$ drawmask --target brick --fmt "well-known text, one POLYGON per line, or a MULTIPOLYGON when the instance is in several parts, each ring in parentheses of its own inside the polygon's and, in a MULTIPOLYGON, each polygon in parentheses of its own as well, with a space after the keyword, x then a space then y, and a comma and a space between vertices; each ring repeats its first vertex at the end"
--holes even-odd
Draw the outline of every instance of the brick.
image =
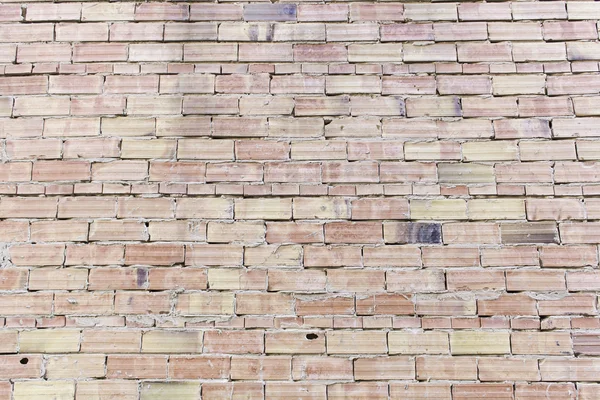
POLYGON ((358 358, 354 361, 354 375, 356 379, 363 380, 400 379, 413 379, 415 375, 415 368, 414 361, 408 357, 398 356, 392 356, 390 357, 358 358))
POLYGON ((77 352, 79 349, 79 343, 81 334, 80 330, 72 329, 61 329, 57 330, 44 330, 22 331, 19 335, 20 350, 24 352, 39 353, 64 353, 77 352))
POLYGON ((450 350, 453 355, 486 354, 506 354, 510 353, 510 336, 508 332, 465 331, 455 331, 450 334, 450 350))
POLYGON ((10 77, 0 78, 0 94, 5 95, 17 95, 40 94, 44 94, 48 92, 48 78, 41 76, 32 76, 30 77, 10 77))
POLYGON ((434 62, 453 61, 457 61, 457 55, 456 46, 453 44, 443 44, 415 45, 407 44, 403 46, 404 56, 404 62, 434 62))
POLYGON ((325 272, 316 270, 300 271, 285 271, 271 270, 269 274, 268 291, 284 291, 288 290, 299 291, 321 291, 325 290, 326 280, 325 272))
POLYGON ((55 25, 55 30, 56 40, 63 41, 72 40, 82 42, 84 41, 89 42, 98 42, 107 41, 109 37, 109 29, 107 23, 88 23, 84 24, 76 23, 70 23, 60 23, 55 25))
MULTIPOLYGON (((18 24, 20 25, 6 24, 2 23, 0 26, 0 43, 9 42, 29 42, 48 41, 52 41, 53 24, 49 23, 31 24, 18 24)), ((56 48, 62 49, 65 47, 61 46, 56 48)), ((56 46, 50 46, 51 49, 56 46)))
POLYGON ((243 252, 242 251, 242 247, 237 245, 228 245, 212 244, 210 245, 191 245, 186 248, 185 265, 220 265, 224 264, 235 265, 241 265, 243 252))
POLYGON ((518 4, 512 7, 513 19, 517 20, 526 19, 567 19, 567 14, 565 4, 564 2, 555 2, 557 3, 524 4, 518 4))
POLYGON ((229 357, 215 356, 203 356, 176 356, 170 357, 169 364, 169 377, 177 379, 196 379, 200 378, 205 379, 217 379, 228 378, 231 365, 229 357))
POLYGON ((357 41, 370 41, 377 40, 379 35, 379 25, 370 23, 362 23, 360 24, 327 24, 326 29, 327 41, 332 42, 346 41, 350 40, 357 41))
POLYGON ((48 359, 46 366, 46 377, 50 379, 70 378, 74 377, 81 378, 102 378, 105 374, 105 357, 102 355, 97 355, 77 354, 79 355, 53 356, 48 359))
POLYGON ((265 267, 272 266, 300 266, 302 256, 301 253, 301 247, 296 245, 287 245, 283 246, 273 245, 263 245, 265 246, 253 247, 254 248, 246 247, 244 254, 244 265, 249 266, 261 266, 265 267))
POLYGON ((350 266, 361 266, 361 255, 360 248, 356 247, 335 247, 329 246, 325 247, 319 246, 310 246, 304 248, 304 260, 305 266, 315 267, 350 266))
POLYGON ((146 332, 142 336, 142 340, 141 353, 181 353, 200 352, 202 348, 202 332, 168 331, 155 330, 146 332))
POLYGON ((533 61, 559 61, 564 60, 566 56, 564 44, 562 43, 546 43, 532 46, 530 43, 514 43, 512 47, 514 61, 518 62, 533 61))
MULTIPOLYGON (((178 302, 175 310, 182 315, 208 315, 233 314, 234 306, 234 298, 233 294, 225 293, 195 293, 191 294, 181 294, 178 298, 178 302)), ((211 277, 209 277, 209 281, 211 281, 211 277)))
POLYGON ((445 4, 441 5, 427 4, 420 4, 413 3, 405 5, 404 17, 410 21, 425 21, 448 20, 457 20, 457 8, 455 4, 445 4))
POLYGON ((375 76, 343 76, 328 76, 326 79, 326 93, 329 94, 356 93, 381 93, 381 82, 379 78, 375 76))
POLYGON ((94 163, 92 166, 92 180, 119 180, 132 181, 144 179, 148 173, 148 163, 144 161, 111 161, 113 162, 101 163, 94 163))
POLYGON ((90 224, 89 239, 91 241, 100 241, 118 238, 118 240, 147 240, 147 234, 145 224, 135 221, 95 221, 90 224))
POLYGON ((120 4, 98 3, 92 3, 90 4, 86 4, 82 6, 82 21, 95 21, 118 20, 133 20, 135 4, 120 4))
POLYGON ((297 332, 281 331, 279 332, 270 332, 266 334, 265 343, 265 352, 269 354, 286 354, 290 353, 301 354, 322 353, 325 352, 325 333, 315 333, 310 331, 306 332, 297 332))
POLYGON ((127 45, 118 43, 108 44, 99 44, 93 43, 91 44, 75 44, 73 47, 73 62, 96 62, 119 61, 127 61, 127 45))
POLYGON ((556 355, 565 355, 572 354, 573 345, 569 332, 513 332, 511 335, 511 345, 513 354, 533 354, 556 355))
POLYGON ((389 24, 381 25, 380 30, 382 42, 388 42, 420 40, 434 40, 433 24, 429 23, 409 23, 405 24, 389 24))
POLYGON ((476 379, 477 373, 476 359, 473 357, 417 357, 416 362, 417 380, 438 379, 476 379))
POLYGON ((137 4, 136 6, 134 19, 137 21, 150 20, 187 20, 189 16, 188 6, 184 4, 171 4, 151 3, 137 4))
POLYGON ((294 357, 292 361, 292 377, 296 380, 315 380, 338 379, 352 379, 353 373, 352 360, 335 357, 319 357, 301 356, 299 357, 294 357))
POLYGON ((411 200, 410 205, 410 213, 411 219, 466 219, 466 202, 458 199, 453 200, 449 199, 444 200, 411 200))
POLYGON ((43 398, 51 396, 57 399, 63 399, 74 398, 75 394, 75 383, 68 381, 21 381, 14 384, 13 398, 16 400, 32 399, 37 398, 43 398))
MULTIPOLYGON (((445 332, 430 331, 420 332, 405 332, 395 331, 388 334, 389 354, 448 354, 449 348, 448 334, 445 332)), ((411 379, 412 375, 404 379, 411 379)), ((414 375, 414 368, 412 372, 414 375)))
POLYGON ((115 353, 122 353, 139 352, 141 344, 141 331, 119 331, 100 329, 85 329, 82 334, 81 351, 89 353, 102 353, 106 352, 115 353))
POLYGON ((236 61, 238 57, 238 45, 234 43, 196 43, 192 44, 184 44, 184 61, 199 61, 203 62, 226 61, 236 61))
POLYGON ((235 215, 242 219, 257 219, 280 220, 290 219, 292 215, 292 203, 290 199, 285 199, 240 199, 235 202, 235 215))
POLYGON ((205 343, 204 352, 209 353, 226 353, 237 354, 262 353, 264 346, 264 334, 260 331, 224 331, 213 330, 205 332, 204 339, 205 343))
POLYGON ((37 266, 60 265, 63 263, 64 257, 64 245, 60 244, 25 244, 21 245, 12 245, 9 250, 11 260, 14 265, 21 266, 37 266))
POLYGON ((486 21, 495 20, 512 20, 511 10, 508 4, 500 3, 465 3, 458 5, 458 13, 461 21, 473 21, 482 20, 486 21))
POLYGON ((509 43, 464 43, 457 44, 458 62, 499 62, 512 61, 511 47, 509 43))
POLYGON ((327 354, 370 354, 387 353, 387 340, 384 332, 350 331, 327 331, 327 354), (354 344, 350 349, 344 344, 350 341, 354 344))
POLYGON ((457 117, 462 115, 461 106, 457 97, 449 96, 444 97, 428 98, 408 98, 406 102, 406 113, 407 117, 457 117))
POLYGON ((512 40, 516 41, 527 40, 542 40, 543 35, 542 32, 542 25, 538 22, 489 22, 488 27, 489 39, 494 42, 497 41, 512 40))
POLYGON ((567 380, 588 381, 592 381, 595 374, 598 368, 598 364, 596 359, 583 359, 551 359, 540 361, 540 370, 542 378, 542 381, 562 381, 567 380))
POLYGON ((107 378, 136 379, 142 378, 151 379, 165 379, 167 376, 167 357, 160 355, 111 355, 107 357, 107 378))
POLYGON ((196 382, 169 382, 167 383, 154 382, 143 385, 140 394, 142 399, 161 399, 170 398, 171 396, 186 397, 192 397, 198 395, 200 391, 200 384, 196 382))
POLYGON ((458 41, 481 40, 487 40, 488 36, 487 24, 482 22, 462 22, 460 23, 438 23, 434 24, 434 37, 436 41, 458 41))
POLYGON ((114 24, 110 26, 110 40, 117 42, 122 41, 145 40, 157 40, 162 41, 164 28, 163 24, 157 23, 122 23, 118 24, 114 24))
POLYGON ((513 358, 482 357, 478 359, 478 376, 481 381, 493 381, 516 380, 520 380, 524 378, 529 381, 539 381, 540 377, 536 360, 529 359, 513 358))

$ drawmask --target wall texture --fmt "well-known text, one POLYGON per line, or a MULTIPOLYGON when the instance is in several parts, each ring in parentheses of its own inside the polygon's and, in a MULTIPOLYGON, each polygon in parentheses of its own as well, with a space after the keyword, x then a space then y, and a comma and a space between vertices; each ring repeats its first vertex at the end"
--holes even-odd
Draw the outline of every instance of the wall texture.
POLYGON ((103 2, 19 2, 4 0, 0 3, 0 324, 0 400, 314 399, 547 400, 600 400, 600 344, 598 248, 600 241, 600 48, 599 35, 600 3, 549 1, 437 3, 363 2, 103 2))

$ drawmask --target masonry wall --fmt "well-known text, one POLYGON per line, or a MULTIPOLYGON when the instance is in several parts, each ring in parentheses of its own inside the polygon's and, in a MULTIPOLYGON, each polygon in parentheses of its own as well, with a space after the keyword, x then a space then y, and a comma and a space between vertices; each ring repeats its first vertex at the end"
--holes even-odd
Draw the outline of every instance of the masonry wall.
POLYGON ((479 3, 318 2, 43 2, 0 1, 0 251, 0 400, 312 399, 551 400, 600 400, 600 344, 598 248, 600 241, 600 83, 599 2, 528 1, 479 3))

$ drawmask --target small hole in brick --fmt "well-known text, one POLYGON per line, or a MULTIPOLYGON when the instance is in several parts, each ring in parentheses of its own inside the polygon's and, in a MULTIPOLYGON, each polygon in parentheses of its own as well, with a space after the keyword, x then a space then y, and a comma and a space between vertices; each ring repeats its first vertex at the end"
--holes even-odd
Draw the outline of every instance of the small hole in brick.
POLYGON ((306 335, 306 338, 309 340, 313 340, 318 338, 318 335, 313 333, 310 333, 306 335))
POLYGON ((20 364, 24 365, 28 364, 29 360, 28 358, 23 358, 20 360, 20 364))

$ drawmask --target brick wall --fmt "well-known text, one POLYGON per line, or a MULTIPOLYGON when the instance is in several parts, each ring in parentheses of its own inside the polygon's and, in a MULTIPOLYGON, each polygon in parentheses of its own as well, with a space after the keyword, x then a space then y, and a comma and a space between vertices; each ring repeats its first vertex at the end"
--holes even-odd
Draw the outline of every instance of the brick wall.
POLYGON ((320 2, 59 2, 0 0, 0 400, 64 400, 253 399, 600 400, 600 342, 598 248, 600 241, 600 85, 599 2, 528 1, 478 3, 320 2))

